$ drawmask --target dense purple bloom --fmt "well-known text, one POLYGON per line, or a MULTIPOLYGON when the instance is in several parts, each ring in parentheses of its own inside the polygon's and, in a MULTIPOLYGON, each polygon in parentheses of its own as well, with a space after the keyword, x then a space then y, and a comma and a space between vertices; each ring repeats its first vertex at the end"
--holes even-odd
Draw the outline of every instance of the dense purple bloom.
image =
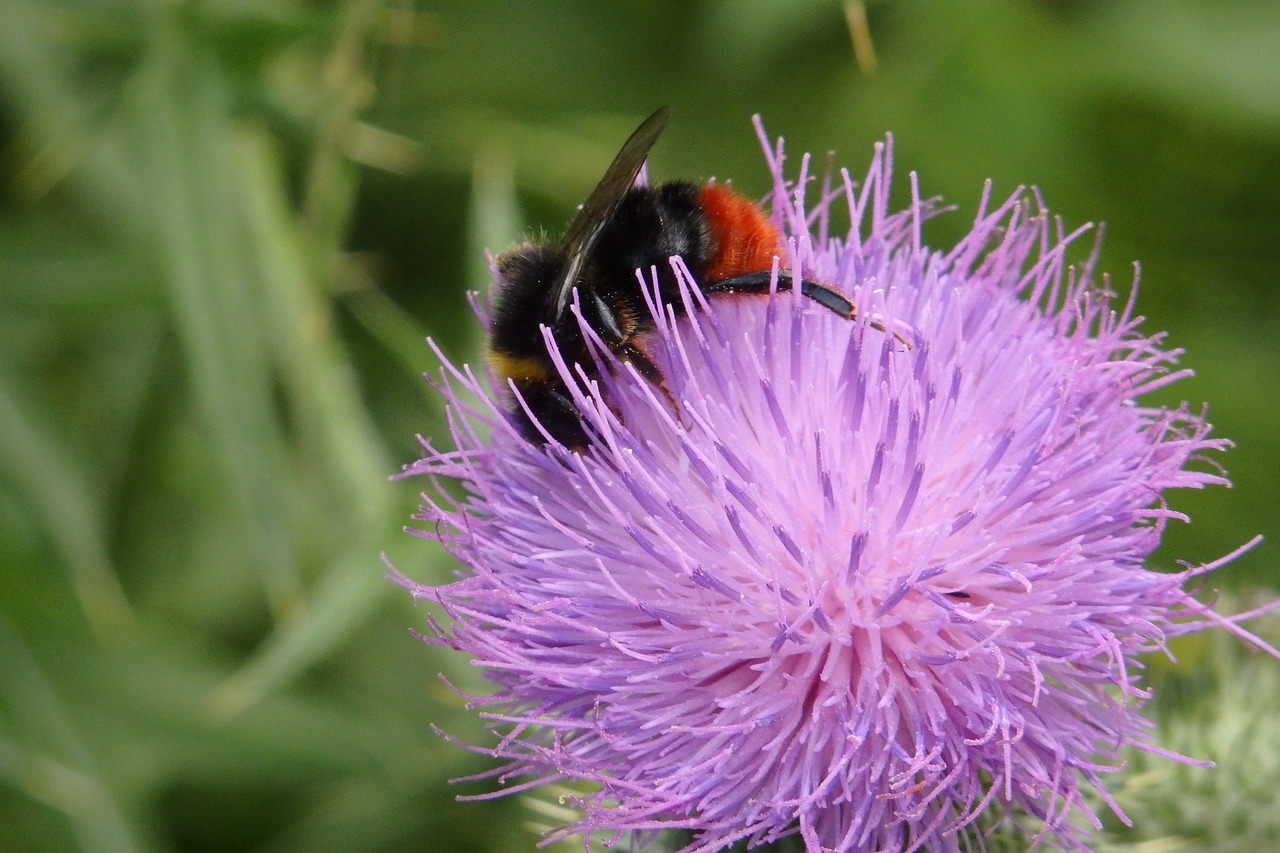
POLYGON ((452 584, 434 588, 401 581, 447 614, 431 638, 470 654, 497 689, 473 701, 504 735, 492 749, 503 781, 585 780, 584 817, 562 833, 687 827, 699 852, 801 834, 808 851, 959 850, 983 811, 1026 816, 1049 842, 1079 848, 1095 820, 1081 799, 1131 744, 1150 748, 1138 657, 1179 634, 1218 624, 1248 635, 1183 590, 1213 566, 1162 574, 1143 565, 1170 517, 1163 490, 1227 482, 1212 466, 1187 467, 1204 452, 1225 447, 1196 412, 1140 406, 1135 398, 1184 376, 1157 337, 1140 333, 1132 302, 1116 305, 1088 262, 1074 269, 1063 259, 1072 237, 1020 193, 992 208, 985 194, 971 232, 947 253, 920 244, 928 201, 889 213, 890 148, 880 146, 860 187, 848 181, 783 180, 781 146, 770 152, 772 215, 791 243, 782 264, 852 296, 861 313, 852 323, 792 293, 703 299, 685 274, 690 311, 680 318, 657 312, 647 349, 664 374, 670 397, 598 346, 599 381, 563 366, 595 441, 584 454, 526 443, 502 415, 506 389, 445 360, 440 387, 449 404, 451 436, 407 471, 462 483, 462 499, 436 484, 417 518, 470 569, 452 584), (854 223, 845 237, 828 233, 846 209, 854 223))

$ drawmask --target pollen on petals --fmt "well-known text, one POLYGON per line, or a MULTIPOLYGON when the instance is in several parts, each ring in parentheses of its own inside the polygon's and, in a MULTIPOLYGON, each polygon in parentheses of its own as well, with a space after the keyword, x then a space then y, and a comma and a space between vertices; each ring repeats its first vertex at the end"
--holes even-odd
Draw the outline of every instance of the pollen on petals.
POLYGON ((1168 519, 1164 490, 1226 483, 1221 473, 1194 461, 1224 447, 1197 411, 1143 406, 1138 395, 1185 375, 1157 335, 1141 332, 1132 299, 1120 305, 1094 276, 1092 257, 1072 268, 1066 254, 1085 229, 1068 234, 1023 192, 995 204, 985 191, 970 234, 944 252, 921 245, 920 224, 935 206, 916 197, 904 212, 888 211, 891 146, 878 146, 862 183, 840 176, 784 178, 781 143, 765 146, 773 181, 771 221, 787 242, 784 265, 850 296, 859 312, 851 322, 795 294, 705 298, 679 259, 672 260, 690 310, 677 315, 649 300, 655 326, 643 345, 666 381, 661 389, 595 339, 598 380, 553 355, 593 442, 583 453, 529 443, 510 425, 492 378, 444 360, 437 387, 449 405, 450 436, 406 472, 460 482, 464 495, 433 484, 416 519, 468 568, 458 580, 436 588, 397 580, 444 610, 448 623, 431 625, 431 640, 468 653, 494 685, 493 694, 472 700, 495 724, 497 744, 477 748, 501 760, 495 776, 532 783, 570 779, 596 784, 579 802, 582 818, 554 834, 690 829, 692 852, 799 836, 808 851, 960 850, 980 813, 1030 820, 1047 843, 1081 850, 1095 822, 1081 791, 1101 790, 1125 747, 1150 744, 1139 654, 1161 648, 1172 635, 1218 625, 1265 646, 1183 589, 1210 566, 1165 574, 1144 565, 1168 519), (853 221, 846 234, 830 234, 839 216, 853 221))

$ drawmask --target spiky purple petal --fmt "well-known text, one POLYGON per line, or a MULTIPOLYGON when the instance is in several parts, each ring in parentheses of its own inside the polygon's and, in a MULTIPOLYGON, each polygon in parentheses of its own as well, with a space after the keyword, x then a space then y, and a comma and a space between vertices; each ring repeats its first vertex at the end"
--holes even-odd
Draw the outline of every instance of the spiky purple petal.
POLYGON ((851 295, 861 315, 852 323, 790 293, 705 300, 677 258, 689 311, 679 318, 656 309, 647 345, 671 398, 599 346, 600 380, 560 362, 594 442, 586 453, 529 445, 508 424, 498 400, 510 392, 443 359, 440 388, 449 403, 451 437, 407 472, 462 482, 465 499, 432 488, 417 518, 470 569, 458 581, 434 588, 401 581, 445 610, 449 627, 432 626, 435 640, 469 653, 497 690, 473 701, 504 735, 489 753, 505 761, 501 780, 582 780, 599 786, 580 801, 585 816, 562 832, 695 829, 694 852, 801 835, 809 851, 957 851, 977 813, 991 807, 1040 819, 1048 841, 1082 850, 1091 816, 1080 795, 1118 765, 1123 747, 1148 742, 1139 654, 1164 647, 1169 636, 1218 624, 1245 633, 1183 591, 1198 569, 1166 574, 1144 567, 1168 517, 1163 491, 1227 483, 1221 474, 1188 463, 1225 445, 1196 412, 1141 406, 1138 395, 1184 376, 1157 336, 1140 333, 1131 300, 1118 308, 1086 264, 1067 267, 1068 234, 1019 192, 991 210, 985 193, 971 232, 947 253, 922 246, 919 226, 933 208, 917 198, 906 212, 888 213, 890 147, 880 146, 862 187, 824 180, 816 203, 806 206, 807 161, 795 186, 783 181, 781 146, 769 153, 774 218, 791 242, 784 265, 851 295), (845 237, 829 237, 830 218, 846 208, 854 224, 845 237))

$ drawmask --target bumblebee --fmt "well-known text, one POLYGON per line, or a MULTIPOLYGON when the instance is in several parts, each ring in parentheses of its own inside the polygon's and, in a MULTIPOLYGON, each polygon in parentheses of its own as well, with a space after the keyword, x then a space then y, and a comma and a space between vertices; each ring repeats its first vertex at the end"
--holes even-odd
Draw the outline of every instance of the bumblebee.
MULTIPOLYGON (((640 338, 654 327, 636 271, 657 270, 659 299, 679 315, 685 308, 669 259, 679 255, 705 295, 714 298, 720 294, 766 294, 770 290, 774 257, 783 254, 783 238, 753 203, 721 185, 674 181, 646 187, 632 186, 647 156, 666 125, 671 111, 664 106, 643 122, 623 146, 557 245, 525 244, 501 254, 495 262, 502 280, 492 306, 488 360, 500 380, 508 380, 525 404, 512 397, 507 410, 521 434, 533 444, 547 444, 549 439, 581 452, 591 443, 580 412, 548 353, 541 327, 547 326, 564 361, 594 376, 597 370, 578 320, 571 309, 575 287, 583 321, 621 361, 631 363, 643 377, 664 389, 662 373, 642 347, 640 338)), ((817 282, 801 280, 800 293, 841 316, 852 320, 857 310, 849 298, 817 282)), ((777 290, 792 290, 794 280, 787 271, 778 271, 777 290)))

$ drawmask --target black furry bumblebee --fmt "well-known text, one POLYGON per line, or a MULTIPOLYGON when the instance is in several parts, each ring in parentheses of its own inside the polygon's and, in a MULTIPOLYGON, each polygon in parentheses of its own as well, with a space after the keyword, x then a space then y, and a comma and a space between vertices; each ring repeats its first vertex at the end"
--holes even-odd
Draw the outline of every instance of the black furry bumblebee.
MULTIPOLYGON (((636 271, 656 268, 660 300, 680 314, 684 305, 669 259, 679 255, 705 295, 770 292, 773 258, 784 253, 781 235, 752 202, 720 185, 673 181, 650 187, 633 187, 641 166, 668 121, 670 110, 664 106, 646 119, 625 143, 557 245, 524 244, 499 255, 496 265, 503 281, 495 296, 490 327, 489 362, 499 378, 509 380, 525 403, 512 399, 508 409, 521 434, 533 444, 555 441, 578 451, 590 444, 580 412, 549 355, 541 327, 548 327, 566 364, 580 366, 590 376, 597 370, 572 307, 572 293, 576 287, 583 320, 622 361, 630 362, 644 378, 662 386, 662 373, 641 347, 639 338, 653 326, 636 271)), ((814 281, 802 280, 800 293, 843 317, 854 318, 855 306, 847 297, 814 281)), ((779 271, 777 289, 792 289, 791 274, 779 271)))

